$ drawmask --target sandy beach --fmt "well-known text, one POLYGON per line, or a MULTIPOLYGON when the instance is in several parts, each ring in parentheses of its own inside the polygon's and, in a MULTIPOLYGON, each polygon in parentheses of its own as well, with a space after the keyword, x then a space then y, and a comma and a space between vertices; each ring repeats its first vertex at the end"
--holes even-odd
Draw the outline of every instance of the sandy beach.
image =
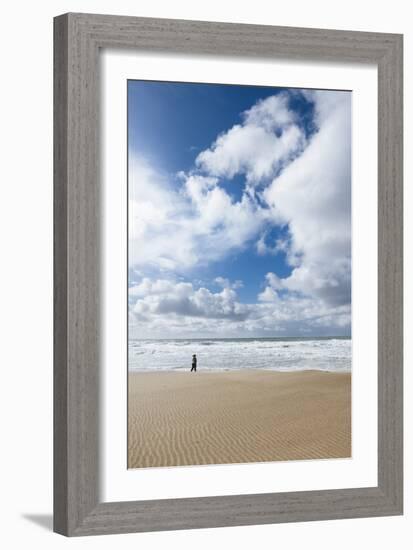
POLYGON ((283 372, 251 370, 226 372, 184 372, 130 373, 128 387, 128 468, 257 462, 307 459, 342 458, 351 456, 351 374, 315 371, 283 372))

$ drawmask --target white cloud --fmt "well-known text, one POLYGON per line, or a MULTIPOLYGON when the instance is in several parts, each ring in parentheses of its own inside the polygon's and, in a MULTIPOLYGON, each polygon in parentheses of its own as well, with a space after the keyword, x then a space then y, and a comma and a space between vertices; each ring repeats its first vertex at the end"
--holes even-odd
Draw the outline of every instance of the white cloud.
POLYGON ((283 289, 282 288, 282 279, 280 278, 275 274, 270 272, 266 274, 266 279, 272 289, 277 290, 283 289))
POLYGON ((243 287, 243 283, 241 280, 237 280, 233 282, 226 278, 220 277, 215 277, 214 282, 223 288, 227 288, 238 289, 243 287))
POLYGON ((290 94, 283 92, 276 95, 271 96, 263 100, 259 101, 244 113, 245 125, 249 125, 260 126, 269 132, 281 131, 290 125, 296 124, 298 119, 296 113, 289 108, 290 94))
POLYGON ((263 224, 268 213, 251 196, 244 194, 240 201, 235 202, 218 183, 217 178, 195 174, 179 174, 179 181, 175 182, 158 172, 143 159, 134 157, 131 161, 130 170, 130 267, 137 269, 150 268, 172 271, 185 272, 193 267, 219 260, 229 252, 244 247, 247 242, 255 236, 263 224))
POLYGON ((169 280, 158 280, 152 281, 146 277, 140 284, 135 286, 130 289, 129 295, 139 297, 132 308, 132 312, 145 319, 154 315, 169 316, 201 317, 212 319, 244 320, 248 314, 248 307, 238 302, 236 293, 231 284, 225 285, 220 292, 214 293, 203 287, 195 289, 191 283, 183 282, 176 283, 169 280))
POLYGON ((130 323, 131 335, 136 334, 142 337, 178 337, 185 333, 200 334, 212 334, 224 336, 253 336, 286 332, 294 335, 302 329, 311 332, 317 332, 324 328, 329 332, 339 330, 348 325, 350 318, 350 306, 331 307, 320 299, 298 297, 292 294, 279 296, 278 291, 281 287, 280 280, 271 272, 267 277, 268 285, 259 298, 259 303, 244 304, 239 301, 234 283, 230 282, 218 292, 212 292, 204 287, 197 288, 191 283, 162 279, 152 280, 145 277, 141 283, 131 288, 129 293, 131 301, 130 314, 130 323))
POLYGON ((269 178, 284 164, 290 162, 305 146, 305 134, 303 130, 297 123, 296 113, 288 108, 288 93, 280 93, 259 102, 250 109, 244 113, 244 123, 235 125, 231 129, 219 136, 209 149, 201 152, 196 159, 197 167, 213 176, 231 178, 238 174, 245 174, 248 183, 258 183, 264 178, 269 178))
POLYGON ((321 127, 313 137, 305 151, 282 172, 263 193, 264 200, 270 205, 276 218, 288 224, 290 236, 289 253, 293 264, 297 264, 290 277, 283 280, 284 288, 322 298, 331 303, 341 304, 350 302, 351 271, 351 106, 349 94, 330 92, 314 92, 311 96, 315 102, 316 118, 321 127))
POLYGON ((217 185, 218 179, 191 174, 187 178, 185 184, 185 192, 191 203, 194 214, 191 226, 191 231, 198 236, 202 249, 206 251, 208 258, 220 257, 228 251, 242 247, 246 243, 259 231, 268 213, 258 205, 254 198, 244 193, 240 201, 234 201, 225 190, 217 185))
POLYGON ((130 174, 130 268, 140 273, 141 282, 130 289, 131 326, 139 328, 139 334, 151 336, 172 334, 178 337, 183 329, 194 334, 250 335, 283 332, 293 334, 302 331, 330 333, 350 327, 351 305, 351 106, 349 93, 315 91, 302 94, 314 104, 314 120, 317 130, 307 141, 294 111, 289 108, 288 93, 279 94, 260 102, 244 113, 243 122, 220 136, 210 148, 200 153, 197 158, 198 169, 171 178, 154 169, 142 158, 131 157, 130 174), (236 295, 242 283, 222 277, 214 279, 220 290, 214 293, 204 286, 175 280, 181 274, 189 275, 195 266, 210 265, 247 246, 253 247, 258 255, 284 254, 292 269, 291 276, 281 278, 272 272, 267 274, 256 303, 242 304, 236 295), (244 174, 245 183, 239 200, 234 200, 221 184, 221 177, 230 178, 237 174, 244 174), (283 237, 272 238, 271 227, 283 227, 283 237), (144 277, 147 272, 157 273, 154 278, 144 277))
MULTIPOLYGON (((264 231, 260 236, 255 246, 257 251, 258 255, 263 256, 268 254, 273 255, 283 252, 288 256, 289 256, 289 251, 290 245, 289 238, 277 238, 274 243, 269 243, 268 231, 264 231)), ((296 259, 289 257, 289 261, 292 266, 296 259)))
POLYGON ((140 157, 131 157, 129 171, 129 263, 131 268, 138 269, 149 266, 161 269, 173 269, 178 265, 187 266, 196 261, 191 236, 186 226, 190 211, 184 199, 175 191, 166 177, 156 170, 144 159, 140 157), (172 234, 178 243, 180 247, 171 247, 170 237, 172 234))
POLYGON ((270 286, 266 286, 263 292, 259 293, 258 298, 259 302, 274 302, 278 300, 278 294, 275 289, 274 289, 270 286))

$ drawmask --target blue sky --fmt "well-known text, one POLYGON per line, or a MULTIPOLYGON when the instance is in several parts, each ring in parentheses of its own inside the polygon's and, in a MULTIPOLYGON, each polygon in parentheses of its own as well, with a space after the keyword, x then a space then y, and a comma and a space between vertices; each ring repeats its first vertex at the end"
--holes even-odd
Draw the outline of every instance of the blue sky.
POLYGON ((135 81, 128 82, 129 232, 129 290, 130 330, 134 336, 171 337, 337 335, 350 335, 351 291, 351 147, 351 97, 349 92, 318 91, 263 87, 135 81))
MULTIPOLYGON (((182 170, 186 171, 191 169, 199 152, 208 148, 220 133, 240 122, 240 114, 259 101, 286 90, 255 86, 236 86, 226 85, 159 82, 128 80, 128 100, 129 142, 130 150, 145 155, 156 163, 158 167, 173 174, 182 170)), ((313 104, 298 96, 293 103, 295 109, 299 109, 301 114, 300 121, 305 127, 308 134, 312 131, 311 118, 313 104)), ((228 190, 232 187, 231 192, 236 194, 243 181, 240 177, 236 185, 228 185, 228 190)))

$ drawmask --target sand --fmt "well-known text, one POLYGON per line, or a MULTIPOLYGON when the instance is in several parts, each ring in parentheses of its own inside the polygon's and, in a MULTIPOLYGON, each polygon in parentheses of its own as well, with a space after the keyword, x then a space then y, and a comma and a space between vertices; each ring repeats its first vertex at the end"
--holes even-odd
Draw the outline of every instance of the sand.
POLYGON ((238 463, 308 459, 341 458, 351 456, 351 374, 308 371, 291 373, 252 370, 225 372, 196 372, 129 373, 128 390, 128 468, 238 463))

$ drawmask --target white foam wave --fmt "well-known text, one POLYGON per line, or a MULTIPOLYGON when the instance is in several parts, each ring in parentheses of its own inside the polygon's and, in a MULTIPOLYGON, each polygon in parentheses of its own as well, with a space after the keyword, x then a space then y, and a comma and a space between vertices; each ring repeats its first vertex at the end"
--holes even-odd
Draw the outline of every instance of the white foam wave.
POLYGON ((342 338, 322 338, 318 339, 244 339, 224 340, 220 339, 200 340, 130 340, 129 345, 129 369, 133 371, 156 371, 190 369, 192 354, 197 354, 199 370, 236 370, 248 368, 282 371, 303 370, 320 370, 342 372, 347 372, 351 370, 351 340, 342 338))

